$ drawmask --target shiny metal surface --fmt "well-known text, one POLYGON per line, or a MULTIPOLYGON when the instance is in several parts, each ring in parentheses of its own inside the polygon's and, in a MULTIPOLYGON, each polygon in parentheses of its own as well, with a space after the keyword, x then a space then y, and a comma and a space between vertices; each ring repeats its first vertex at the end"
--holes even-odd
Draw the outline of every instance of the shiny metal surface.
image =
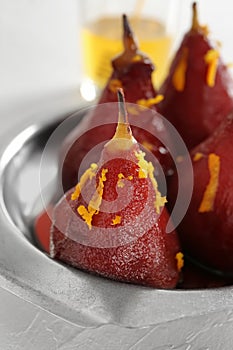
MULTIPOLYGON (((44 146, 49 136, 66 114, 53 113, 51 110, 43 115, 30 119, 2 138, 0 151, 1 155, 0 166, 0 281, 2 287, 10 290, 15 294, 81 327, 98 327, 105 324, 112 324, 124 327, 145 327, 194 316, 229 310, 233 307, 233 287, 229 287, 207 290, 175 290, 171 291, 157 290, 144 287, 115 282, 73 269, 53 260, 34 246, 31 231, 32 218, 41 210, 40 205, 35 206, 39 193, 39 163, 44 146)), ((51 178, 56 172, 58 151, 59 147, 54 147, 51 157, 51 178)))

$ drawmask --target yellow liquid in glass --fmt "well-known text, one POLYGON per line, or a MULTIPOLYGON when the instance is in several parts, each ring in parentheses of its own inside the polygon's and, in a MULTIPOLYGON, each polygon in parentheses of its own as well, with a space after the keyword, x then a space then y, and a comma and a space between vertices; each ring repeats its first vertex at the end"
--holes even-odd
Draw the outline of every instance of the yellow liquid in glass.
MULTIPOLYGON (((110 17, 105 17, 91 23, 82 29, 81 40, 82 38, 83 56, 83 67, 85 75, 90 78, 101 88, 104 86, 112 71, 111 62, 112 58, 123 51, 122 36, 122 22, 120 18, 110 17)), ((142 18, 131 18, 130 21, 134 32, 139 42, 139 49, 148 55, 154 64, 156 68, 153 74, 153 81, 156 87, 160 85, 165 77, 167 72, 171 47, 173 41, 171 36, 166 35, 164 26, 160 23, 152 19, 142 18)))

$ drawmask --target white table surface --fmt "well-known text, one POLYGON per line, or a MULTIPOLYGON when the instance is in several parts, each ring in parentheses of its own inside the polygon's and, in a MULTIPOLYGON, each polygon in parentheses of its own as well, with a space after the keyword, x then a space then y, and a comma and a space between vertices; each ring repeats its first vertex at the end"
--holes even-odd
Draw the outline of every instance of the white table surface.
POLYGON ((152 327, 137 329, 129 329, 111 325, 107 325, 96 329, 92 329, 82 328, 69 323, 28 302, 21 299, 10 292, 5 290, 0 287, 0 350, 74 350, 78 349, 83 350, 152 350, 209 350, 232 349, 233 333, 233 312, 227 311, 190 318, 181 319, 162 324, 152 327))

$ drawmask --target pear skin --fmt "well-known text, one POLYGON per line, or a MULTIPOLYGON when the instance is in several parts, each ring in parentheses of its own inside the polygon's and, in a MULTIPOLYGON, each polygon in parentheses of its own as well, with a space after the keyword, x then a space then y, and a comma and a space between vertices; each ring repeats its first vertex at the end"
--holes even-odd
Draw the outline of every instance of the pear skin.
POLYGON ((50 257, 61 260, 77 268, 119 281, 133 283, 158 288, 174 288, 178 283, 183 262, 178 239, 175 230, 170 233, 166 233, 166 227, 169 217, 165 207, 166 198, 159 191, 157 182, 154 176, 154 169, 152 163, 147 161, 137 142, 133 136, 128 121, 122 91, 118 89, 119 103, 119 115, 118 124, 113 138, 105 144, 99 162, 92 165, 82 176, 79 183, 73 188, 67 192, 54 209, 50 238, 50 257))
MULTIPOLYGON (((212 270, 226 275, 233 276, 233 178, 232 174, 233 154, 233 116, 231 115, 224 120, 212 135, 191 151, 194 176, 194 186, 192 198, 186 215, 177 229, 181 241, 182 247, 187 254, 199 264, 212 270)), ((173 200, 177 191, 177 180, 174 178, 170 184, 169 193, 170 202, 173 200)), ((189 187, 189 175, 186 170, 184 158, 183 165, 183 177, 181 186, 185 188, 189 187)))
POLYGON ((230 113, 233 108, 233 101, 232 97, 233 87, 232 79, 227 67, 223 62, 220 56, 219 47, 211 42, 208 36, 208 28, 200 25, 198 21, 196 4, 194 2, 193 7, 193 20, 191 28, 184 37, 182 42, 175 55, 170 68, 167 78, 158 92, 164 96, 164 100, 158 105, 159 112, 171 122, 175 126, 189 149, 194 147, 212 134, 223 119, 230 113))

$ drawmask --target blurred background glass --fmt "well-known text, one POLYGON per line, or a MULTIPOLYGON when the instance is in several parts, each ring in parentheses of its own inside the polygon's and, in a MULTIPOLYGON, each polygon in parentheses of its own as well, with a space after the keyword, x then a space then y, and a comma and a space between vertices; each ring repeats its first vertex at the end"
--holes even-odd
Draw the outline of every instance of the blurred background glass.
MULTIPOLYGON (((130 16, 135 10, 135 1, 129 0, 106 0, 105 7, 101 7, 102 0, 93 0, 95 11, 90 6, 89 0, 48 0, 44 1, 34 0, 0 0, 0 74, 1 78, 0 85, 0 110, 4 107, 9 108, 17 103, 42 96, 74 89, 79 92, 80 83, 84 81, 85 76, 83 67, 82 48, 80 33, 85 23, 92 21, 97 18, 98 13, 103 15, 112 13, 121 16, 123 12, 130 16)), ((233 59, 232 22, 233 4, 232 0, 224 0, 220 2, 216 0, 198 0, 200 22, 208 25, 213 37, 219 39, 222 43, 221 54, 226 63, 231 63, 233 59)), ((177 27, 175 45, 178 44, 183 34, 190 27, 191 15, 191 6, 192 0, 173 0, 172 5, 167 7, 166 19, 175 18, 176 24, 167 25, 167 29, 177 27), (169 10, 171 13, 168 17, 169 10)), ((141 11, 142 15, 150 15, 153 19, 158 15, 156 7, 163 6, 168 2, 163 0, 145 1, 141 11)), ((142 48, 139 30, 134 28, 141 48, 142 48)), ((163 22, 163 17, 156 18, 163 22)), ((95 93, 94 86, 91 93, 95 93)), ((96 60, 94 55, 91 60, 96 60)), ((121 36, 121 26, 119 30, 121 36)))
POLYGON ((132 28, 138 40, 140 50, 144 52, 149 56, 156 66, 156 70, 153 79, 156 86, 160 85, 166 74, 171 52, 179 27, 183 0, 165 0, 161 1, 147 0, 122 0, 118 1, 100 0, 89 0, 83 1, 79 0, 79 16, 81 20, 81 50, 84 78, 82 90, 85 92, 88 87, 91 97, 92 84, 100 88, 104 86, 111 73, 111 59, 123 50, 122 39, 122 14, 125 13, 128 17, 132 28))

